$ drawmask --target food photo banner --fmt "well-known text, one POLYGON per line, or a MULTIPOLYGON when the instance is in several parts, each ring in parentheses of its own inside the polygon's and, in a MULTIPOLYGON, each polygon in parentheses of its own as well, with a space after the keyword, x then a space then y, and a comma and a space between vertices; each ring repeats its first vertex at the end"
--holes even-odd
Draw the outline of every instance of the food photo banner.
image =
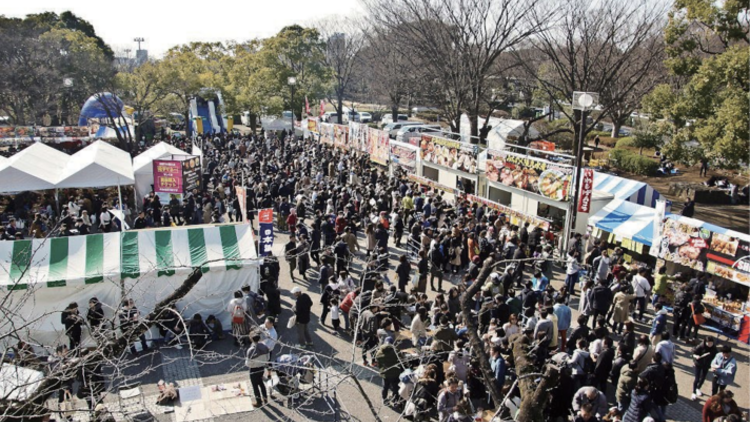
POLYGON ((353 122, 349 122, 349 144, 351 148, 363 152, 369 152, 369 139, 368 135, 369 131, 369 126, 365 124, 361 123, 353 122))
POLYGON ((334 131, 333 124, 327 123, 319 123, 320 137, 321 142, 329 145, 333 145, 334 141, 334 131))
POLYGON ((199 155, 182 161, 182 182, 185 195, 186 194, 191 193, 194 189, 201 190, 202 176, 200 159, 199 155))
POLYGON ((509 207, 472 194, 466 194, 466 200, 472 203, 477 203, 486 205, 490 209, 495 210, 509 217, 511 224, 515 226, 520 226, 524 223, 528 222, 532 226, 539 227, 547 232, 550 228, 550 222, 546 220, 519 212, 509 207))
POLYGON ((750 286, 750 263, 744 258, 750 254, 750 242, 725 234, 713 232, 703 227, 696 227, 668 217, 664 223, 658 254, 658 258, 685 266, 698 271, 702 271, 746 285, 750 286))
POLYGON ((307 130, 312 133, 319 133, 319 127, 318 129, 319 122, 316 120, 318 119, 308 118, 307 123, 307 130))
POLYGON ((54 142, 59 143, 72 141, 90 137, 90 128, 87 126, 69 126, 47 127, 21 126, 8 126, 6 127, 0 127, 0 142, 6 143, 16 141, 31 141, 54 142))
POLYGON ((403 168, 408 174, 412 174, 416 172, 416 164, 418 149, 415 147, 407 144, 391 141, 390 144, 390 157, 391 163, 403 168))
POLYGON ((471 174, 477 174, 478 169, 477 164, 478 147, 475 145, 425 134, 422 134, 420 142, 421 158, 423 162, 430 163, 471 174))
POLYGON ((560 165, 543 159, 508 152, 491 150, 487 150, 486 176, 490 181, 534 193, 556 201, 568 201, 570 197, 570 191, 573 175, 573 167, 560 165))
POLYGON ((460 190, 443 185, 434 181, 430 179, 413 174, 409 174, 407 177, 407 180, 418 183, 425 188, 437 189, 445 192, 451 194, 458 196, 462 195, 462 192, 460 190))
POLYGON ((389 154, 389 144, 390 140, 389 133, 385 131, 369 128, 368 134, 369 144, 368 152, 369 152, 371 161, 384 166, 388 164, 389 154))
POLYGON ((349 134, 349 127, 344 125, 333 125, 334 142, 334 146, 345 149, 349 148, 348 142, 349 134))

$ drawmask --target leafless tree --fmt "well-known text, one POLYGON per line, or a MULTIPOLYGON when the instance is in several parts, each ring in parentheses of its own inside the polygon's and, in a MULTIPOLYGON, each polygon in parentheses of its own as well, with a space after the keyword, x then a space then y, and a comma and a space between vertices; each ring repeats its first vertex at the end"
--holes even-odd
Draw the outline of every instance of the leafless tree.
MULTIPOLYGON (((584 125, 583 133, 588 133, 619 104, 623 104, 661 62, 662 41, 659 35, 665 23, 666 6, 662 3, 643 0, 636 2, 620 2, 616 0, 595 1, 591 0, 566 0, 556 5, 560 10, 560 17, 551 21, 551 28, 527 39, 538 54, 539 62, 525 61, 529 73, 536 76, 541 90, 548 95, 569 121, 576 140, 580 139, 582 112, 570 110, 569 104, 574 91, 600 92, 601 112, 595 115, 592 122, 584 125)), ((534 13, 533 20, 539 25, 550 22, 550 16, 534 13)))
POLYGON ((458 116, 465 110, 471 119, 471 132, 474 137, 478 134, 477 118, 489 88, 488 80, 492 74, 494 65, 502 53, 509 51, 545 26, 547 22, 527 20, 540 2, 536 0, 513 1, 507 0, 406 0, 399 2, 390 2, 386 0, 364 0, 365 4, 377 25, 385 28, 401 41, 405 53, 420 58, 422 63, 442 89, 438 96, 446 98, 443 106, 446 114, 450 116, 452 129, 459 130, 458 116))
POLYGON ((337 16, 320 21, 315 25, 318 30, 323 41, 324 60, 332 75, 330 84, 331 88, 327 95, 329 102, 333 104, 337 114, 338 122, 342 122, 343 102, 346 96, 351 93, 355 80, 357 67, 360 60, 365 38, 360 29, 360 25, 348 18, 337 16))

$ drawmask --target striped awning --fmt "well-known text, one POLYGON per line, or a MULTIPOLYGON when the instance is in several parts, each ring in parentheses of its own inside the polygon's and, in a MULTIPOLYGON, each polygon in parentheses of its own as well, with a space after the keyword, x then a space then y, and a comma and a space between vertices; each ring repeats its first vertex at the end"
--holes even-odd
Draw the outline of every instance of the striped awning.
POLYGON ((227 225, 215 227, 179 228, 156 230, 147 230, 80 236, 0 242, 0 287, 10 290, 25 289, 30 285, 52 287, 98 283, 106 279, 119 281, 128 278, 169 276, 178 273, 186 273, 199 266, 204 272, 236 269, 253 263, 257 256, 251 227, 247 225, 227 225))
POLYGON ((599 172, 595 172, 593 190, 611 194, 617 199, 625 200, 633 203, 643 205, 654 208, 657 200, 661 197, 660 193, 652 188, 651 186, 645 183, 599 172))
POLYGON ((655 209, 625 201, 622 199, 615 199, 608 204, 588 220, 589 225, 624 238, 631 239, 635 241, 646 245, 651 246, 654 233, 654 224, 656 213, 655 209))

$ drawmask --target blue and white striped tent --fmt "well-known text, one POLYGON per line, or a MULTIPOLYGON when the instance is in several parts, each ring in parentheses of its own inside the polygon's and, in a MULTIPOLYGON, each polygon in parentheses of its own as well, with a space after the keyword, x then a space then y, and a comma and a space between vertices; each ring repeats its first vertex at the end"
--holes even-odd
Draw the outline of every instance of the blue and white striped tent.
POLYGON ((599 172, 595 172, 593 190, 612 194, 617 199, 625 200, 633 203, 649 207, 654 208, 657 200, 661 197, 660 193, 653 189, 652 187, 645 183, 599 172))
POLYGON ((624 238, 630 239, 648 246, 651 246, 654 233, 654 221, 656 213, 656 209, 640 205, 621 199, 615 199, 594 215, 589 218, 589 225, 624 238))

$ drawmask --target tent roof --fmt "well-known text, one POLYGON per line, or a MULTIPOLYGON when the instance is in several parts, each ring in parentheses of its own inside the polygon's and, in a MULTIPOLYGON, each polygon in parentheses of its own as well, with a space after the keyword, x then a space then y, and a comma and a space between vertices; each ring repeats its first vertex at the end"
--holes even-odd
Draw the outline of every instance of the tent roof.
POLYGON ((188 155, 187 153, 171 145, 164 142, 160 142, 137 156, 133 160, 133 169, 135 174, 144 173, 153 173, 152 161, 158 159, 167 155, 171 155, 175 154, 180 155, 188 155))
POLYGON ((588 220, 589 225, 593 226, 621 237, 628 238, 651 247, 654 233, 654 222, 657 211, 653 208, 636 204, 622 199, 615 199, 608 204, 588 220))
POLYGON ((23 401, 28 400, 34 395, 45 375, 43 372, 6 363, 3 363, 0 369, 0 398, 7 400, 23 401))
POLYGON ((0 289, 21 290, 31 287, 56 287, 82 285, 108 281, 117 281, 144 276, 158 277, 187 273, 199 265, 203 271, 222 271, 257 265, 257 254, 251 226, 246 224, 213 226, 183 227, 168 229, 132 231, 43 239, 0 241, 0 289))
POLYGON ((35 143, 11 157, 4 164, 0 164, 0 192, 13 192, 54 189, 68 163, 70 156, 42 143, 35 143))
POLYGON ((73 155, 70 159, 66 168, 57 184, 57 188, 79 188, 97 186, 113 186, 134 184, 132 161, 128 153, 104 141, 97 141, 73 155))
POLYGON ((657 201, 661 196, 659 192, 646 183, 611 175, 605 173, 595 172, 593 188, 596 191, 600 191, 612 194, 617 199, 623 199, 637 204, 655 207, 657 201))

